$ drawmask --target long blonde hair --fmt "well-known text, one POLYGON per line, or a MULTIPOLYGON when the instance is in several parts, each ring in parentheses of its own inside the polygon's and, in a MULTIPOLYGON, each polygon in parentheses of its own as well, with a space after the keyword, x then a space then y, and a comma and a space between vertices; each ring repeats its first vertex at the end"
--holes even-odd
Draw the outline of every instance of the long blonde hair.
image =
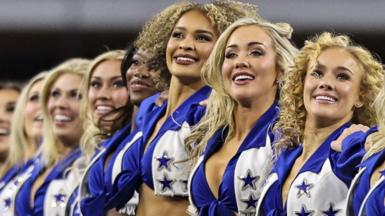
MULTIPOLYGON (((41 97, 41 107, 43 115, 44 120, 43 133, 44 135, 42 145, 42 157, 45 164, 49 165, 54 163, 60 155, 58 151, 57 144, 57 140, 54 135, 52 128, 53 124, 48 111, 47 106, 52 86, 59 77, 64 74, 68 73, 78 75, 84 79, 88 67, 90 62, 85 59, 75 58, 66 61, 61 64, 50 71, 49 75, 46 78, 43 87, 41 97)), ((83 130, 80 127, 79 130, 83 130)))
POLYGON ((374 133, 372 138, 372 142, 373 142, 370 148, 369 148, 364 156, 363 160, 367 159, 374 154, 381 151, 385 148, 385 108, 384 110, 385 104, 385 85, 383 85, 373 104, 374 107, 376 112, 377 119, 378 133, 374 133))
POLYGON ((326 32, 310 40, 306 41, 304 46, 296 57, 294 66, 284 77, 284 84, 281 89, 281 110, 279 120, 275 128, 280 137, 276 146, 278 150, 299 145, 302 141, 304 137, 304 130, 306 117, 307 113, 304 104, 303 99, 304 81, 307 71, 314 69, 318 57, 322 51, 331 48, 342 48, 354 56, 357 62, 361 67, 363 74, 360 85, 360 99, 363 103, 363 106, 354 110, 352 122, 372 126, 376 121, 375 111, 371 104, 379 91, 383 82, 383 70, 382 66, 367 50, 360 46, 354 45, 348 36, 342 35, 334 35, 331 33, 326 32))
POLYGON ((260 18, 258 19, 246 18, 237 21, 228 27, 219 38, 213 50, 202 71, 202 78, 213 90, 208 100, 209 101, 204 118, 201 121, 193 130, 191 135, 186 139, 186 149, 194 156, 198 156, 204 149, 208 141, 214 134, 219 129, 223 127, 228 127, 227 140, 233 136, 235 124, 233 114, 237 103, 229 94, 224 87, 221 69, 224 59, 224 55, 227 41, 233 32, 240 27, 244 26, 255 25, 261 27, 272 39, 275 52, 277 53, 276 62, 277 67, 285 74, 288 70, 289 66, 293 64, 293 58, 297 51, 297 50, 290 42, 290 40, 292 29, 290 25, 286 23, 280 23, 274 24, 260 18))
MULTIPOLYGON (((112 131, 102 131, 98 126, 99 122, 94 119, 90 110, 90 106, 89 102, 88 93, 90 86, 91 78, 96 67, 102 62, 109 60, 113 60, 122 61, 125 54, 125 50, 113 50, 101 54, 94 59, 90 64, 81 89, 83 97, 81 108, 81 113, 80 115, 83 120, 84 132, 81 138, 80 145, 82 151, 88 159, 91 157, 95 150, 102 140, 108 138, 109 134, 115 133, 112 131)), ((123 124, 128 123, 129 119, 124 118, 127 119, 114 127, 117 128, 121 128, 123 124)))

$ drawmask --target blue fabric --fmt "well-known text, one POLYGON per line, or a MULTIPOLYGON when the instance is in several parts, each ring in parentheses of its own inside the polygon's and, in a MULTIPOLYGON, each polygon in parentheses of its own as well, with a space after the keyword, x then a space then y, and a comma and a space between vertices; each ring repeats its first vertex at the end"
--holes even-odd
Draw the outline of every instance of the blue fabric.
MULTIPOLYGON (((296 178, 302 173, 309 171, 311 173, 318 174, 324 165, 326 160, 329 160, 331 164, 333 174, 339 178, 346 186, 348 188, 354 175, 358 170, 357 166, 364 153, 362 146, 362 138, 364 134, 363 132, 356 132, 347 137, 342 144, 342 152, 335 152, 330 147, 330 143, 334 140, 338 138, 345 128, 349 127, 352 123, 346 123, 329 136, 305 163, 299 171, 296 178)), ((286 205, 283 207, 282 196, 282 187, 295 161, 302 154, 302 146, 298 146, 296 147, 284 150, 278 158, 272 172, 273 173, 277 174, 278 178, 269 188, 265 196, 261 198, 261 209, 258 211, 263 215, 286 215, 286 205)), ((299 212, 306 213, 306 208, 302 208, 299 212)), ((324 210, 317 209, 317 211, 322 211, 326 214, 324 210)), ((333 210, 333 206, 331 206, 331 213, 333 210)))
POLYGON ((49 185, 52 180, 62 178, 64 174, 66 169, 70 167, 73 162, 80 156, 80 149, 76 148, 65 158, 54 166, 48 175, 45 179, 43 183, 38 189, 35 194, 34 198, 33 207, 30 206, 31 193, 32 185, 45 169, 45 168, 41 160, 35 160, 35 168, 32 173, 32 175, 25 183, 21 188, 17 197, 16 198, 16 211, 17 215, 29 216, 30 215, 38 216, 43 215, 44 207, 44 203, 45 193, 49 185))
POLYGON ((20 165, 16 165, 10 168, 3 176, 0 181, 0 193, 4 186, 6 185, 16 176, 19 174, 24 172, 28 167, 32 165, 36 157, 34 157, 30 159, 24 164, 20 165))
MULTIPOLYGON (((385 216, 385 206, 384 202, 385 198, 385 181, 384 181, 370 194, 366 202, 366 204, 364 208, 364 211, 365 215, 372 216, 385 216)), ((382 171, 380 175, 385 176, 385 171, 382 171)))
POLYGON ((144 120, 143 120, 148 113, 157 108, 157 106, 155 103, 155 102, 160 95, 160 93, 158 93, 154 95, 147 98, 141 102, 139 109, 136 115, 135 120, 136 128, 139 129, 140 129, 142 125, 144 120))
MULTIPOLYGON (((278 113, 276 104, 273 104, 256 122, 240 146, 236 154, 229 161, 224 172, 219 188, 218 199, 215 198, 208 185, 205 173, 205 164, 210 157, 217 151, 220 149, 224 142, 223 137, 227 135, 227 130, 223 131, 223 129, 218 130, 208 142, 204 156, 203 162, 199 166, 196 172, 191 175, 193 175, 191 185, 191 198, 194 204, 197 208, 199 212, 199 215, 232 215, 236 212, 238 212, 237 202, 235 192, 235 184, 234 180, 235 176, 235 171, 238 160, 243 152, 249 149, 253 148, 257 149, 265 146, 266 140, 266 136, 271 134, 271 126, 275 121, 278 113)), ((256 199, 251 201, 255 203, 249 203, 248 207, 255 209, 256 199)), ((269 140, 273 140, 272 134, 269 140)), ((251 164, 248 169, 252 170, 251 164)))
POLYGON ((104 215, 104 213, 101 209, 105 206, 105 202, 109 199, 109 195, 112 189, 111 174, 112 169, 111 168, 116 154, 112 154, 112 156, 106 164, 106 159, 110 154, 116 150, 116 149, 130 132, 131 130, 131 125, 129 124, 119 130, 108 139, 104 143, 105 150, 99 158, 92 164, 88 165, 92 167, 89 170, 87 178, 88 178, 87 185, 90 195, 82 200, 80 206, 82 212, 84 216, 91 215, 104 215), (100 209, 96 213, 94 209, 100 209))

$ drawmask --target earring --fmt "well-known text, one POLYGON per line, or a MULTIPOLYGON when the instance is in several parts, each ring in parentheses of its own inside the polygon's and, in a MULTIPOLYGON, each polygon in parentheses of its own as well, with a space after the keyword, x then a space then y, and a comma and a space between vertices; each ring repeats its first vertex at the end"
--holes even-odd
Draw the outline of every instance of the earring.
POLYGON ((353 105, 357 108, 360 108, 364 105, 360 102, 357 103, 353 105))

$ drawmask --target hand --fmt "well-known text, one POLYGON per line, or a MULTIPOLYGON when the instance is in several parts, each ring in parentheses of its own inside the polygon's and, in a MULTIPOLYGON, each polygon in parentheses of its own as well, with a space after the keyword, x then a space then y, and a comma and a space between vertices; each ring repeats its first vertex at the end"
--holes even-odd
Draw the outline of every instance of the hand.
POLYGON ((379 136, 379 132, 377 131, 369 135, 368 136, 366 139, 364 147, 365 149, 365 151, 367 151, 372 147, 374 140, 374 139, 378 134, 379 136))
POLYGON ((200 100, 199 105, 203 106, 207 106, 208 104, 208 99, 206 99, 201 101, 200 100))
POLYGON ((348 128, 344 129, 343 133, 334 141, 331 143, 331 147, 334 151, 341 152, 342 148, 342 143, 345 138, 350 135, 356 132, 360 131, 365 132, 370 128, 366 126, 361 124, 353 124, 348 128))

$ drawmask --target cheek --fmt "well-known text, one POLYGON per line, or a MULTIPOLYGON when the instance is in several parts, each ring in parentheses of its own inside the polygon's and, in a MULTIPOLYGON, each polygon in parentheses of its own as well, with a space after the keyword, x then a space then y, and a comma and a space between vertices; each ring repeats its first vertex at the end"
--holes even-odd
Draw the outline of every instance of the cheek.
POLYGON ((52 114, 54 110, 54 101, 51 99, 49 99, 47 105, 46 103, 46 107, 47 109, 49 114, 52 114))
POLYGON ((128 98, 128 93, 126 89, 125 88, 121 88, 123 89, 120 89, 114 92, 113 97, 113 101, 114 99, 113 103, 115 104, 116 108, 122 107, 123 106, 127 104, 128 98))
POLYGON ((205 58, 204 59, 204 61, 206 61, 210 55, 213 48, 213 44, 209 44, 211 45, 204 46, 200 48, 201 52, 201 57, 205 58))
POLYGON ((225 60, 222 65, 222 71, 221 69, 222 76, 225 81, 227 80, 227 82, 230 78, 232 69, 232 64, 228 61, 225 60))
POLYGON ((133 77, 134 73, 134 70, 130 67, 127 71, 125 77, 126 77, 127 85, 128 87, 130 84, 130 82, 133 77))
POLYGON ((94 104, 96 101, 96 94, 95 89, 94 91, 91 87, 88 92, 88 101, 89 105, 93 110, 94 104))
POLYGON ((168 43, 167 42, 166 51, 166 62, 169 63, 171 62, 172 54, 176 46, 176 43, 174 42, 170 39, 168 43))

